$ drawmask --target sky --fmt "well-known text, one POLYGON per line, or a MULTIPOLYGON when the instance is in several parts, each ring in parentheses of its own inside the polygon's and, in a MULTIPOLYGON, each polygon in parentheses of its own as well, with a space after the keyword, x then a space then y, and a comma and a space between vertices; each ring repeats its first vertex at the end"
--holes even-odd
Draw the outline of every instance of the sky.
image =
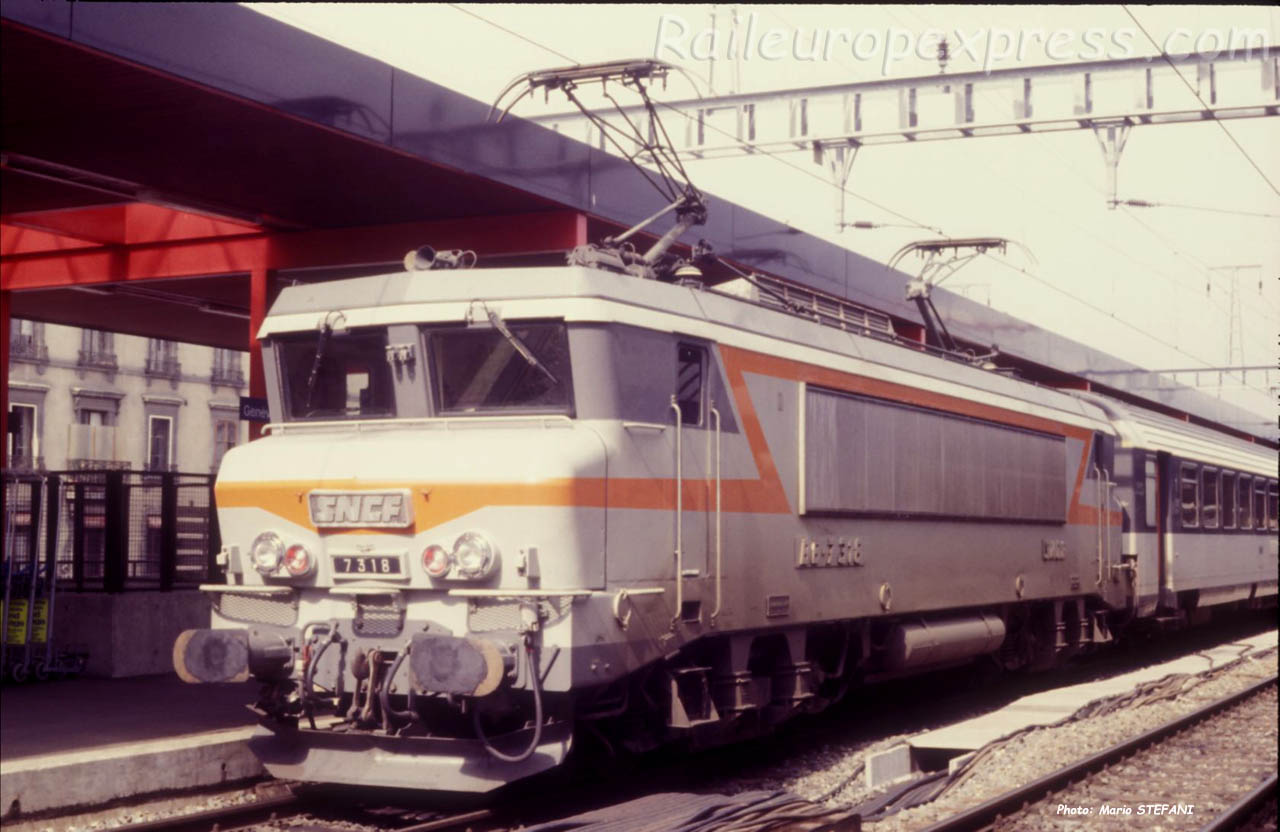
MULTIPOLYGON (((945 288, 1151 369, 1277 364, 1280 323, 1280 117, 1134 128, 1118 166, 1118 197, 1201 208, 1107 208, 1107 170, 1097 141, 1090 130, 870 147, 861 150, 845 187, 846 220, 933 226, 952 236, 1002 236, 1026 248, 972 263, 945 283, 945 288)), ((696 82, 671 81, 660 100, 925 75, 937 72, 935 41, 944 32, 952 49, 947 73, 1125 57, 1280 44, 1280 12, 1268 6, 986 6, 648 5, 251 4, 249 8, 489 103, 513 77, 536 69, 625 58, 659 58, 686 69, 696 82), (739 21, 729 57, 733 16, 739 21)), ((707 160, 687 166, 697 187, 883 262, 907 242, 934 235, 919 228, 837 229, 837 189, 806 153, 707 160)), ((1226 377, 1203 373, 1200 388, 1275 422, 1280 373, 1226 377)), ((1249 100, 1275 81, 1254 70, 1219 73, 1221 100, 1249 100)), ((1157 90, 1170 108, 1198 108, 1192 92, 1172 81, 1157 90)), ((535 97, 513 110, 525 117, 568 110, 566 102, 535 97)), ((1007 95, 995 91, 980 93, 978 107, 1008 108, 1007 95)), ((1098 88, 1098 97, 1132 95, 1131 90, 1098 88)), ((1194 64, 1185 64, 1183 76, 1196 85, 1194 64)))

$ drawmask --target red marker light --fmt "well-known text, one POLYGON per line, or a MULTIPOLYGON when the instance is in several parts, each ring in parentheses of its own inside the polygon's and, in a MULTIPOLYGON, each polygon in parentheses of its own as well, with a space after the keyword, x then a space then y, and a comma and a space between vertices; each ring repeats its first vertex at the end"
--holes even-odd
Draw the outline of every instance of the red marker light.
POLYGON ((291 576, 298 577, 306 575, 312 570, 314 563, 308 550, 302 544, 294 544, 288 548, 285 555, 284 562, 285 567, 291 576))
POLYGON ((444 548, 438 545, 431 545, 424 549, 422 555, 423 565, 428 575, 433 578, 442 578, 448 573, 452 565, 450 556, 444 548))

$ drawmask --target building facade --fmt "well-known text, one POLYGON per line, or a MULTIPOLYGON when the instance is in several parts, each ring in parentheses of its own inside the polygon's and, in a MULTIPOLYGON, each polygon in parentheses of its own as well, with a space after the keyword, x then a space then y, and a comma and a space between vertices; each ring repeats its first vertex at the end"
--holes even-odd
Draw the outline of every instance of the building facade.
POLYGON ((9 433, 6 439, 6 467, 12 470, 119 470, 215 473, 225 451, 248 439, 248 425, 239 421, 239 397, 247 394, 248 354, 243 352, 16 319, 11 320, 9 376, 9 433))

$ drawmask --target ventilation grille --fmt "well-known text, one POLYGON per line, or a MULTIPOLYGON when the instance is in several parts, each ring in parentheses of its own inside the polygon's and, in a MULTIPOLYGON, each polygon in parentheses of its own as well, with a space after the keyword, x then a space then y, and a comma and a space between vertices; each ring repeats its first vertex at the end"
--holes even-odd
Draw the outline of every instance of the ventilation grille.
POLYGON ((297 603, 293 595, 287 596, 266 596, 258 594, 239 594, 224 592, 216 596, 215 608, 220 616, 234 620, 251 623, 285 627, 294 625, 297 618, 297 603))
MULTIPOLYGON (((473 633, 484 633, 502 631, 517 631, 522 627, 521 604, 515 601, 473 600, 468 607, 468 630, 473 633)), ((572 597, 558 597, 539 601, 540 609, 545 622, 553 621, 566 614, 572 602, 572 597)))
POLYGON ((356 596, 356 615, 353 625, 356 635, 366 637, 389 637, 398 635, 403 628, 404 612, 392 596, 376 595, 356 596))

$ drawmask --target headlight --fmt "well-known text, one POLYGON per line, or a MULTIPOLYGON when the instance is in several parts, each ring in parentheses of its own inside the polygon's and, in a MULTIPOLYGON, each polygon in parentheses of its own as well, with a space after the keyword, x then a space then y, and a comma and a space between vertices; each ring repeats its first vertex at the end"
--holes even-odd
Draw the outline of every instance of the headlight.
POLYGON ((490 576, 497 570, 499 554, 489 541, 476 532, 467 532, 460 536, 454 544, 452 559, 460 576, 470 580, 481 580, 490 576))
POLYGON ((302 577, 313 571, 315 562, 306 547, 301 544, 294 544, 287 549, 284 559, 284 565, 289 574, 294 577, 302 577))
POLYGON ((255 568, 262 574, 269 574, 277 570, 284 555, 284 545, 279 535, 272 531, 268 531, 260 534, 254 539, 250 553, 250 558, 255 568))

